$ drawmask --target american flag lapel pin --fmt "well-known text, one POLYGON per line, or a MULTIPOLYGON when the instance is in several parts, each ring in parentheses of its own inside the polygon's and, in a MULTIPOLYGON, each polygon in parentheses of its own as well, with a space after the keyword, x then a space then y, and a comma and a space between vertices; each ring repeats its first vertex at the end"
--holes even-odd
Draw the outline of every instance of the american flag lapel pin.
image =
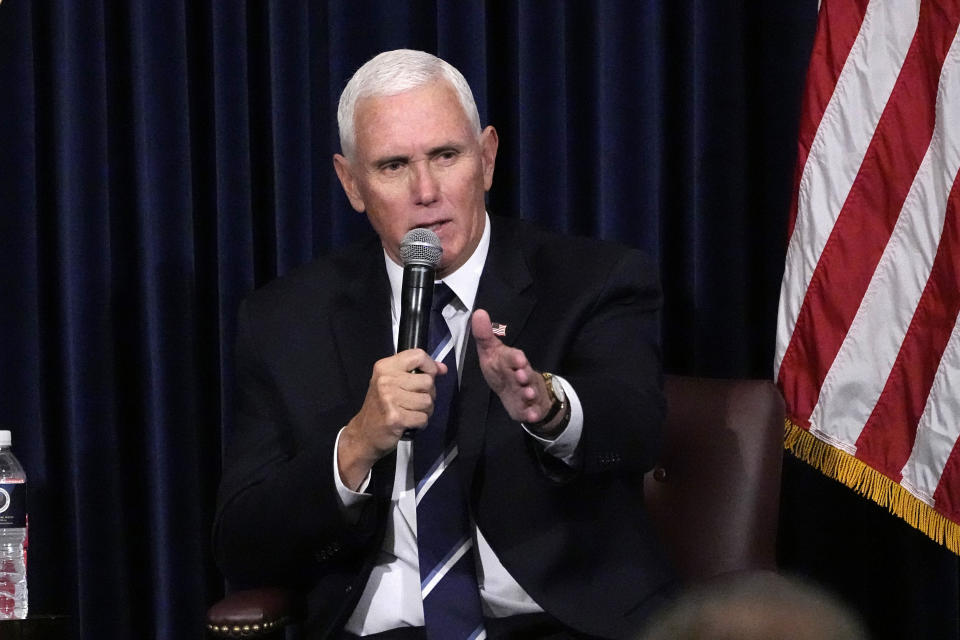
POLYGON ((492 321, 492 330, 494 335, 502 337, 505 337, 507 326, 506 324, 497 323, 492 321))

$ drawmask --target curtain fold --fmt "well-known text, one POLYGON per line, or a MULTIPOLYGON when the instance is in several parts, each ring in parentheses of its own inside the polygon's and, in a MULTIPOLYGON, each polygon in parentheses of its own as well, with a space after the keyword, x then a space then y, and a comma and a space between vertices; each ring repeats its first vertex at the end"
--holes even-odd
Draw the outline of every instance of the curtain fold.
POLYGON ((769 377, 801 92, 816 16, 816 0, 759 7, 743 0, 606 0, 595 2, 392 0, 360 2, 195 2, 4 0, 0 8, 0 312, 0 424, 13 430, 14 448, 29 473, 31 612, 68 613, 76 620, 82 639, 200 637, 204 609, 224 591, 210 552, 209 533, 223 447, 232 430, 234 314, 245 293, 317 255, 369 232, 366 217, 351 210, 332 171, 331 154, 338 149, 335 105, 346 80, 361 63, 381 50, 408 46, 438 53, 463 71, 474 90, 483 123, 495 124, 502 140, 489 208, 496 214, 526 218, 557 230, 606 238, 645 249, 660 262, 665 292, 663 351, 668 371, 700 375, 769 377))

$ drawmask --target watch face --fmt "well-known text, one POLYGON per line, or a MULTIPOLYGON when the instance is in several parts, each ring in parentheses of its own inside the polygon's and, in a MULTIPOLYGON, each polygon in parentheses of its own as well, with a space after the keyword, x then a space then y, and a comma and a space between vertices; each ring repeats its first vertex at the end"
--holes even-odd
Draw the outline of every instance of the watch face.
POLYGON ((556 380, 554 376, 550 375, 550 377, 546 379, 546 383, 551 394, 561 403, 565 401, 565 393, 562 385, 556 380))

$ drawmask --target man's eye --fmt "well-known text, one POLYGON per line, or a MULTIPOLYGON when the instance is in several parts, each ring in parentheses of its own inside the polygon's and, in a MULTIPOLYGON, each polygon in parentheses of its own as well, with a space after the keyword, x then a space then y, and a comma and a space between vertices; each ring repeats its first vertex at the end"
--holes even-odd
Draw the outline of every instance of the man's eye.
POLYGON ((381 166, 381 170, 388 173, 393 173, 397 172, 403 168, 403 163, 399 161, 393 161, 385 164, 381 166))
POLYGON ((435 157, 440 163, 448 164, 456 160, 459 155, 458 151, 452 150, 448 150, 437 154, 435 157))

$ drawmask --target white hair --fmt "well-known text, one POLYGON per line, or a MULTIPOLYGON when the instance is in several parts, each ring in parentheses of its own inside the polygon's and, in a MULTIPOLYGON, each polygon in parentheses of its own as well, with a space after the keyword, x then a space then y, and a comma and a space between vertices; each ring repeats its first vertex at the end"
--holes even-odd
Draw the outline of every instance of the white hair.
POLYGON ((479 115, 472 92, 464 76, 454 67, 445 61, 431 54, 421 51, 406 49, 400 49, 381 53, 369 60, 358 69, 348 82, 341 95, 337 111, 337 119, 342 153, 349 159, 353 159, 356 141, 355 116, 357 102, 362 98, 396 95, 428 84, 437 80, 446 80, 456 92, 464 112, 479 136, 481 129, 479 115))

